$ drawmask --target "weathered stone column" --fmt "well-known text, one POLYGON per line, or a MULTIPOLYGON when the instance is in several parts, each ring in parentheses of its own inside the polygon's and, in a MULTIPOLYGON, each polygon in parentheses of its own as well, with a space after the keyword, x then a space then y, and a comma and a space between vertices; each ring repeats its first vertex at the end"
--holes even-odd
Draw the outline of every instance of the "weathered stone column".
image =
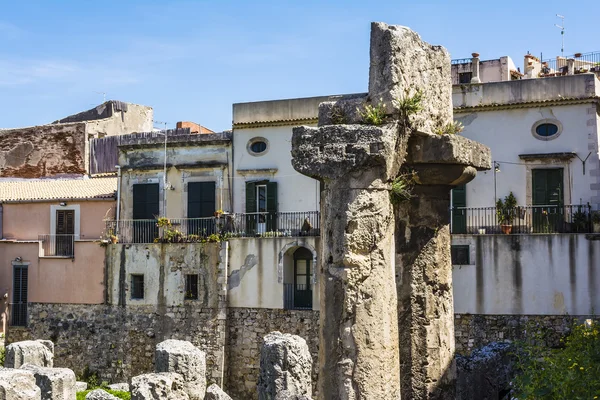
POLYGON ((454 358, 455 349, 452 280, 452 266, 450 252, 451 242, 449 224, 450 192, 453 187, 466 183, 473 179, 478 169, 489 169, 491 160, 489 148, 458 135, 415 135, 410 139, 406 164, 416 173, 417 181, 410 201, 400 204, 396 211, 396 232, 398 309, 401 349, 400 354, 401 360, 402 394, 405 399, 454 399, 456 376, 454 358))
POLYGON ((319 283, 320 297, 319 398, 331 400, 340 399, 396 399, 400 398, 398 334, 394 269, 394 219, 389 193, 389 180, 396 176, 404 153, 396 150, 406 147, 407 136, 399 135, 399 124, 393 123, 382 127, 355 125, 332 125, 319 128, 295 127, 292 142, 293 167, 300 172, 324 181, 324 189, 321 195, 321 261, 319 283))

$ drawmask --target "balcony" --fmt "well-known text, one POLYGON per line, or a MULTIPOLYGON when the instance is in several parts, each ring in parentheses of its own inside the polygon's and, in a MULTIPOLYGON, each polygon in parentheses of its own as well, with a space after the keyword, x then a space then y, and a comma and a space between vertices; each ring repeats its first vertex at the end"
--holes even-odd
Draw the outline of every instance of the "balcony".
POLYGON ((40 243, 40 257, 74 258, 74 247, 75 235, 69 234, 59 234, 57 235, 46 234, 37 236, 40 243))
POLYGON ((519 234, 577 233, 592 233, 592 211, 590 205, 589 205, 537 206, 518 206, 514 208, 512 223, 500 223, 496 207, 471 208, 467 207, 458 207, 450 209, 451 229, 451 234, 500 234, 504 233, 519 234))
POLYGON ((178 243, 197 242, 215 239, 215 235, 221 235, 225 237, 262 237, 266 238, 281 237, 320 236, 320 216, 318 211, 311 211, 307 212, 276 212, 270 213, 264 212, 232 214, 224 214, 217 217, 168 219, 168 226, 159 226, 159 221, 154 219, 142 220, 121 220, 117 222, 112 220, 106 222, 106 231, 110 237, 115 235, 115 241, 126 244, 139 243, 174 242, 178 243))

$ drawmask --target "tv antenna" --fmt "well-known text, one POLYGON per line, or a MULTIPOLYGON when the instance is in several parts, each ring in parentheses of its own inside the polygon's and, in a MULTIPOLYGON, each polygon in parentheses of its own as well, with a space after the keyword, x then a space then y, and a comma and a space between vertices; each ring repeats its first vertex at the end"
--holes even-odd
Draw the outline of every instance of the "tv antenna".
POLYGON ((559 14, 556 14, 556 17, 560 18, 562 22, 561 21, 561 25, 555 24, 555 26, 561 29, 561 57, 564 57, 564 32, 565 34, 564 21, 565 17, 559 14))

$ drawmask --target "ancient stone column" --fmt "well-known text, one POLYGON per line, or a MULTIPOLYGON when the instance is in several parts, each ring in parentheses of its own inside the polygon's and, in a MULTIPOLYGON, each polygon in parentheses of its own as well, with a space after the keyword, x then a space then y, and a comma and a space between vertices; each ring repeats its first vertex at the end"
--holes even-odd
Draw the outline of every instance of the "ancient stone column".
POLYGON ((31 372, 19 369, 5 368, 0 368, 0 399, 9 400, 41 400, 41 393, 40 389, 36 384, 35 376, 31 372))
POLYGON ((10 368, 17 368, 27 363, 43 367, 53 367, 53 360, 54 346, 52 342, 48 340, 36 340, 34 341, 24 341, 12 343, 6 347, 6 352, 5 367, 10 368))
POLYGON ((271 400, 293 398, 304 396, 310 398, 312 394, 312 358, 306 341, 301 337, 276 331, 270 333, 264 337, 264 342, 261 348, 260 357, 260 373, 258 385, 258 400, 271 400))
POLYGON ((71 370, 66 368, 56 368, 42 367, 30 364, 26 364, 20 367, 34 374, 37 386, 40 388, 42 400, 73 400, 76 396, 75 384, 76 380, 75 373, 71 370))
POLYGON ((185 389, 191 400, 201 400, 204 398, 206 389, 206 372, 205 353, 187 341, 168 339, 156 345, 155 356, 155 372, 174 372, 182 375, 185 383, 185 389))

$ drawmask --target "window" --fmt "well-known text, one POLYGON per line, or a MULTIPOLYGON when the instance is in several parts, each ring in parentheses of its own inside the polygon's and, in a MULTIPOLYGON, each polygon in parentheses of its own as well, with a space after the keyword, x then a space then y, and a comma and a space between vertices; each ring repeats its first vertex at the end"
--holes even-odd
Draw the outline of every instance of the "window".
POLYGON ((187 300, 198 300, 198 274, 188 274, 185 278, 185 294, 184 298, 187 300))
POLYGON ((26 265, 14 265, 13 270, 13 301, 11 305, 11 326, 26 326, 27 320, 27 311, 28 279, 28 269, 26 265))
POLYGON ((152 243, 159 233, 158 228, 154 220, 159 213, 159 184, 151 183, 153 184, 133 184, 133 220, 133 243, 152 243))
POLYGON ((471 82, 472 76, 472 72, 462 72, 464 73, 459 73, 459 84, 468 84, 471 82))
POLYGON ((144 297, 144 275, 131 275, 131 298, 134 299, 143 299, 144 297))
POLYGON ((558 120, 552 119, 545 119, 536 122, 532 127, 532 135, 538 139, 543 140, 550 140, 554 139, 560 135, 562 131, 562 124, 558 120))
POLYGON ((451 245, 451 257, 453 265, 470 265, 470 249, 469 245, 451 245))
POLYGON ((246 182, 246 233, 255 233, 260 234, 277 230, 277 212, 278 206, 277 193, 278 191, 277 182, 259 181, 261 182, 246 182))
POLYGON ((188 204, 187 234, 208 235, 216 233, 216 227, 215 220, 208 217, 213 217, 216 210, 216 183, 213 181, 209 182, 190 182, 187 184, 188 204))
POLYGON ((248 142, 247 149, 250 154, 256 156, 260 156, 264 154, 268 151, 269 147, 269 143, 267 139, 262 137, 255 137, 248 142))

